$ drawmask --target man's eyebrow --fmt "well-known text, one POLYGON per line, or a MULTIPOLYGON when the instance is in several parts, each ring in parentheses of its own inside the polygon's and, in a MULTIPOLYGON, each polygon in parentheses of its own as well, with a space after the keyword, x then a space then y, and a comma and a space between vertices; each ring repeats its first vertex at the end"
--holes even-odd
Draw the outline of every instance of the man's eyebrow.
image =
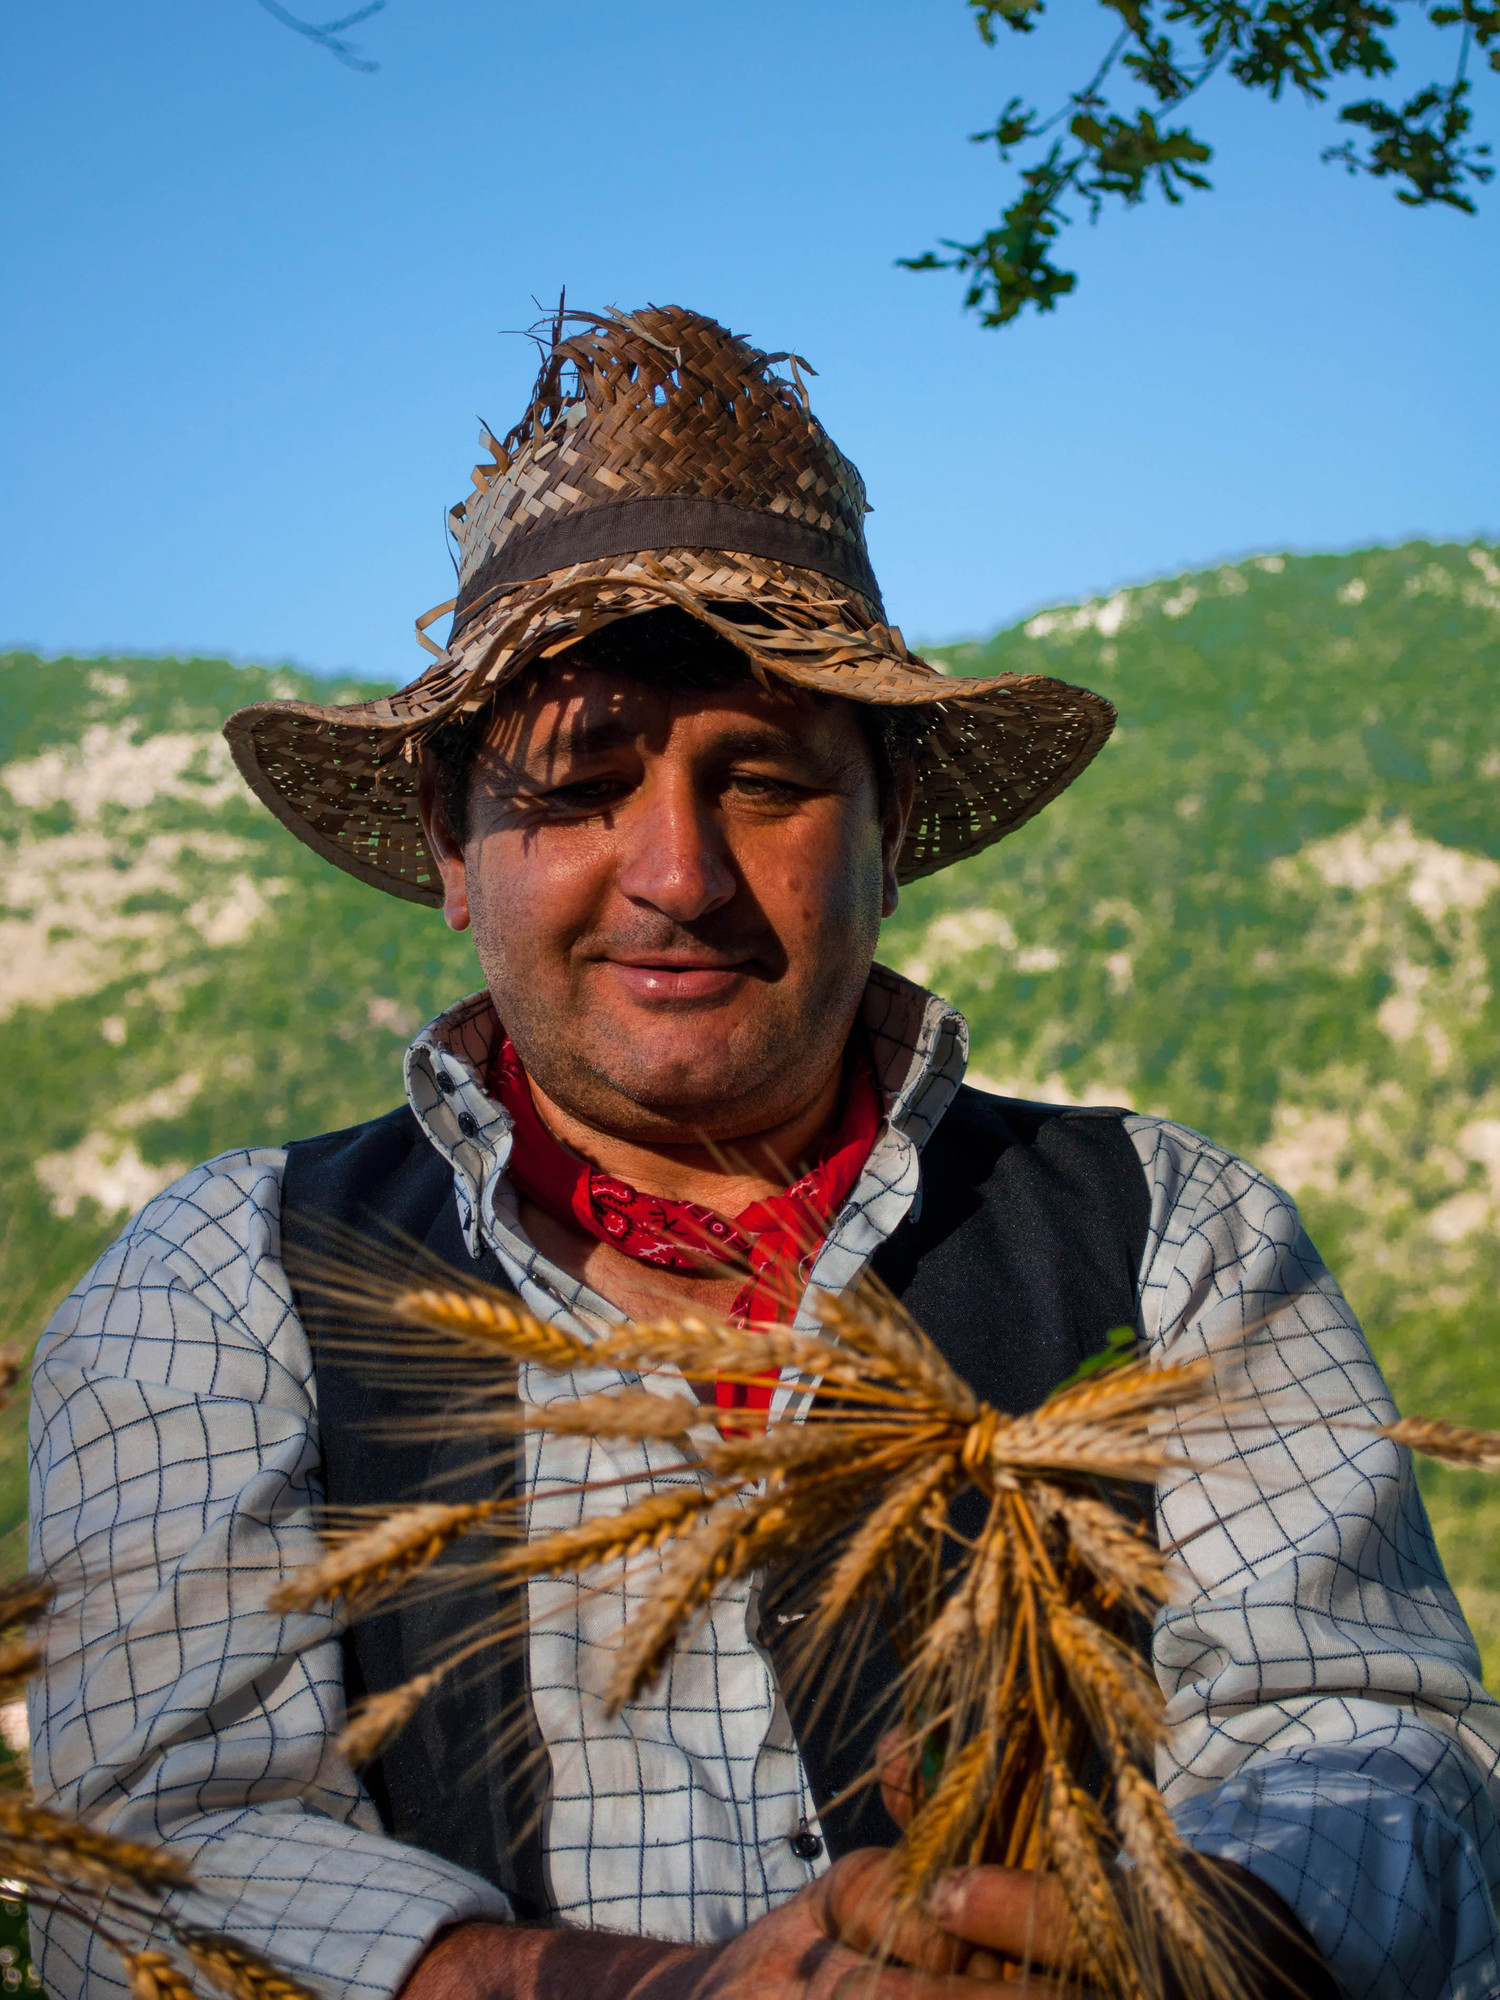
POLYGON ((820 762, 824 761, 810 746, 806 738, 772 724, 758 724, 727 734, 718 740, 715 747, 721 754, 729 756, 766 756, 791 754, 804 761, 820 762))
MULTIPOLYGON (((609 717, 563 725, 544 739, 534 740, 521 755, 501 758, 501 769, 516 777, 537 778, 538 768, 563 758, 587 758, 637 744, 642 733, 639 726, 622 717, 609 717)), ((752 723, 715 739, 714 753, 726 759, 763 756, 791 757, 800 763, 823 770, 830 759, 793 730, 767 723, 752 723)))

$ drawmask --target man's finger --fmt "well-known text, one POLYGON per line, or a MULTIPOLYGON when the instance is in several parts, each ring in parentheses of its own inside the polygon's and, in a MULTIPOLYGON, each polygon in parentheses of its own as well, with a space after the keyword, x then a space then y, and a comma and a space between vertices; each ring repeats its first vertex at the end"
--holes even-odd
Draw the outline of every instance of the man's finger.
MULTIPOLYGON (((995 1983, 958 1974, 938 1975, 896 1967, 877 1967, 864 1960, 854 1960, 845 1971, 831 1961, 829 1970, 835 1974, 828 2000, 990 2000, 996 1991, 995 1983)), ((1017 1986, 1006 1985, 1005 1992, 1015 1994, 1018 2000, 1082 2000, 1076 1984, 1064 1984, 1044 1975, 1030 1974, 1017 1986)))
POLYGON ((821 1879, 814 1893, 815 1918, 827 1935, 855 1952, 866 1955, 877 1952, 933 1974, 944 1974, 962 1969, 970 1954, 969 1947, 919 1910, 897 1917, 897 1860, 890 1850, 864 1849, 845 1856, 821 1879))
POLYGON ((1076 1934, 1064 1895, 1055 1878, 1035 1871, 979 1866, 951 1871, 940 1877, 928 1894, 927 1907, 935 1923, 944 1931, 971 1944, 1032 1965, 1061 1967, 1077 1959, 1076 1934))
POLYGON ((882 1801, 892 1820, 904 1831, 909 1824, 914 1807, 913 1769, 914 1755, 910 1740, 905 1731, 891 1730, 881 1735, 876 1754, 876 1769, 882 1801))

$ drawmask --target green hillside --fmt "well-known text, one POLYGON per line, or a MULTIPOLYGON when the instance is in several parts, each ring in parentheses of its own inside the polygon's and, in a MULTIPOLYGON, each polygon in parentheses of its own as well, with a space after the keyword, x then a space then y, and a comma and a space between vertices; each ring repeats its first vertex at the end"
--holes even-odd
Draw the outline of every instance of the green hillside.
MULTIPOLYGON (((1265 557, 1055 611, 943 658, 955 674, 1043 670, 1099 688, 1119 704, 1123 725, 1082 784, 993 852, 907 892, 883 955, 949 995, 969 1014, 979 1075, 1028 1095, 1129 1103, 1182 1118, 1261 1163, 1300 1197, 1311 1228, 1364 1317, 1403 1405, 1500 1424, 1500 1391, 1490 1359, 1500 1325, 1500 576, 1496 549, 1417 545, 1337 557, 1265 557)), ((399 1095, 399 1052, 411 1028, 476 981, 469 947, 429 913, 364 890, 307 853, 242 791, 216 728, 230 708, 271 693, 312 691, 306 677, 205 661, 33 659, 0 658, 0 1005, 9 1038, 11 1116, 0 1135, 7 1313, 19 1338, 127 1213, 182 1167, 221 1148, 322 1130, 389 1106, 399 1095)), ((1424 1473, 1448 1562, 1500 1679, 1500 1486, 1424 1473)), ((0 1532, 14 1532, 24 1500, 14 1412, 0 1467, 0 1532)))

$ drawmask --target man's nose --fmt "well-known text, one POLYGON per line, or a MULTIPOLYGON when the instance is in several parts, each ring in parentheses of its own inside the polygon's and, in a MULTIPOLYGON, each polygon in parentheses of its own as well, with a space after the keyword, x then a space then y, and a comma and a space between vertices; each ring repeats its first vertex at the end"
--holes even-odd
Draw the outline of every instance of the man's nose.
POLYGON ((617 822, 622 851, 617 876, 619 890, 632 901, 648 905, 680 923, 689 923, 730 902, 737 887, 722 829, 710 805, 687 782, 669 780, 649 786, 617 822))

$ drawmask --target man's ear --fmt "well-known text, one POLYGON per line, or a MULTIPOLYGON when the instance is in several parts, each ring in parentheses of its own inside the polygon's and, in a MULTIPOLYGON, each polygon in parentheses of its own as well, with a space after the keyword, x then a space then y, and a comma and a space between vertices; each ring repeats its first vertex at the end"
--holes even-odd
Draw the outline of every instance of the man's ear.
POLYGON ((895 913, 899 900, 896 866, 904 841, 914 799, 916 775, 914 762, 908 758, 900 761, 895 767, 891 799, 881 822, 883 877, 882 918, 888 918, 895 913))
POLYGON ((471 922, 463 850, 450 829, 439 793, 435 771, 429 759, 424 756, 421 763, 417 800, 417 808, 429 850, 438 868, 443 888, 443 910, 446 923, 455 931, 467 929, 471 922))

